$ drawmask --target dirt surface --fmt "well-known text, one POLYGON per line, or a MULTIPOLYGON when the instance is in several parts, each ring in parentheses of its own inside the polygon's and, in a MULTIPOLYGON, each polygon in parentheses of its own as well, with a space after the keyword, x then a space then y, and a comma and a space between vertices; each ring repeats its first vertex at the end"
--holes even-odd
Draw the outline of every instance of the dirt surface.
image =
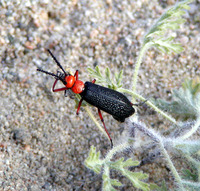
MULTIPOLYGON (((167 8, 175 3, 173 0, 165 1, 155 1, 141 0, 137 1, 119 0, 114 1, 110 0, 86 1, 33 0, 31 1, 0 1, 0 109, 0 190, 101 190, 101 176, 95 174, 83 165, 92 144, 105 155, 110 146, 109 142, 96 127, 82 107, 79 116, 76 116, 75 102, 61 93, 52 93, 51 89, 54 79, 36 71, 38 67, 56 73, 58 68, 46 50, 50 49, 65 68, 69 68, 73 73, 78 68, 80 72, 80 79, 87 82, 92 80, 87 71, 87 67, 94 68, 97 64, 103 72, 107 66, 113 73, 124 69, 123 86, 130 89, 135 62, 140 49, 142 39, 145 33, 167 8)), ((198 0, 191 5, 191 10, 185 14, 186 23, 177 31, 172 33, 184 47, 184 51, 180 54, 166 55, 152 49, 147 52, 140 71, 137 92, 147 98, 154 97, 170 97, 171 89, 180 87, 185 78, 192 78, 200 74, 200 5, 198 0)), ((164 177, 167 182, 173 181, 173 177, 166 169, 164 164, 156 164, 152 166, 147 166, 142 169, 145 173, 150 173, 150 181, 159 184, 164 177)), ((105 122, 115 143, 124 125, 117 122, 110 116, 103 113, 105 122)), ((149 115, 147 111, 146 115, 141 116, 141 120, 149 126, 157 126, 164 119, 155 115, 149 115)), ((135 190, 124 180, 125 186, 120 189, 135 190)), ((97 118, 97 109, 91 108, 97 118)))

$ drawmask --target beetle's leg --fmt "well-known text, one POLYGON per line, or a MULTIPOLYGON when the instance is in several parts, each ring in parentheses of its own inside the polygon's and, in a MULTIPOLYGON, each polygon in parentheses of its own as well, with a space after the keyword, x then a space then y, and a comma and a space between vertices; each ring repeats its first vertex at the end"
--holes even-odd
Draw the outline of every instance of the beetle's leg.
POLYGON ((98 113, 101 120, 103 124, 105 130, 109 138, 111 143, 111 147, 113 147, 113 143, 111 138, 105 125, 104 120, 101 113, 101 111, 98 107, 98 113))
POLYGON ((82 97, 81 100, 79 102, 76 114, 78 115, 80 109, 83 99, 82 97))
POLYGON ((74 75, 74 78, 75 76, 77 81, 78 79, 78 73, 79 71, 77 69, 74 75))
POLYGON ((96 81, 96 79, 92 80, 92 81, 93 85, 96 81))
POLYGON ((58 79, 56 79, 53 85, 52 90, 53 92, 57 92, 67 90, 69 88, 65 87, 57 89, 55 89, 55 87, 58 81, 58 79))

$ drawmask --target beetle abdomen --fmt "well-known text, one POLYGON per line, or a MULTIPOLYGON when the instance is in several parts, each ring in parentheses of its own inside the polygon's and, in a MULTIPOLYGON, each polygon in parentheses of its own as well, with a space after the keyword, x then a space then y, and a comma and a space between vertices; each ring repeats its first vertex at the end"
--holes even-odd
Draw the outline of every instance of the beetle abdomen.
POLYGON ((126 96, 125 96, 121 93, 111 89, 98 85, 94 84, 90 82, 85 82, 85 87, 84 91, 80 94, 85 101, 94 106, 95 106, 101 110, 102 110, 112 115, 115 119, 119 121, 124 122, 125 118, 126 118, 132 115, 135 111, 135 110, 132 106, 131 102, 128 100, 126 96))

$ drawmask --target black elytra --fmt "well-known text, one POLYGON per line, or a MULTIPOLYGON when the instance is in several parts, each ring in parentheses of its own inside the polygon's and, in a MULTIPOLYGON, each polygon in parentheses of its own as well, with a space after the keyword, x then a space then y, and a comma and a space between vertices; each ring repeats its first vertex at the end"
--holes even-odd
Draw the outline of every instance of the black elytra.
POLYGON ((98 108, 103 111, 107 112, 107 113, 112 115, 114 119, 118 120, 116 121, 124 122, 126 118, 130 116, 135 113, 135 110, 132 105, 133 105, 127 98, 126 96, 119 92, 112 89, 107 88, 90 82, 85 82, 85 87, 84 91, 80 94, 83 99, 84 100, 90 104, 98 108))

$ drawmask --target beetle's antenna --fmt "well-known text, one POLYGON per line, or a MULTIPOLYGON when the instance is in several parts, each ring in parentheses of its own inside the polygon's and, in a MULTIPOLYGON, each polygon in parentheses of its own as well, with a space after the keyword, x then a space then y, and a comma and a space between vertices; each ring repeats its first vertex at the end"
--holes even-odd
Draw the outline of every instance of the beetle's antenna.
POLYGON ((37 71, 39 71, 52 76, 56 77, 56 79, 58 79, 62 81, 64 80, 59 76, 53 73, 46 71, 43 70, 38 68, 37 71))
POLYGON ((67 74, 59 62, 53 54, 48 48, 47 50, 50 54, 56 63, 57 63, 58 67, 60 67, 62 71, 63 71, 66 76, 67 76, 67 74))

